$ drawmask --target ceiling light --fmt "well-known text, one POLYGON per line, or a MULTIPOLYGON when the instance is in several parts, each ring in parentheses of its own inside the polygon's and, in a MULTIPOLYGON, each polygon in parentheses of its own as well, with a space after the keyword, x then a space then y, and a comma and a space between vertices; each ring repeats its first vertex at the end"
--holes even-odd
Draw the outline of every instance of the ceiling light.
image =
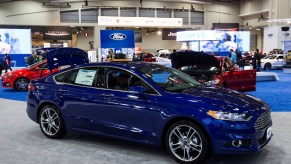
POLYGON ((250 27, 249 29, 251 30, 253 28, 250 27))
POLYGON ((262 29, 258 28, 255 30, 259 30, 258 31, 262 29))
POLYGON ((157 34, 160 35, 163 33, 159 30, 158 32, 157 30, 157 34))

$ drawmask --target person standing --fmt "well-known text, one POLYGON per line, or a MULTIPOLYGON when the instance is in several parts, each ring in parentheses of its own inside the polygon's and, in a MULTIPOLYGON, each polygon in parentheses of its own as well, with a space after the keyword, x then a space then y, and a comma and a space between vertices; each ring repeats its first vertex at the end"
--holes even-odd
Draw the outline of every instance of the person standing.
POLYGON ((8 54, 7 52, 5 55, 4 61, 5 60, 8 66, 8 67, 6 70, 5 68, 5 72, 6 74, 8 69, 10 69, 11 72, 12 70, 10 65, 11 63, 11 59, 9 55, 8 54))
POLYGON ((230 49, 231 55, 231 59, 233 62, 233 64, 235 64, 237 60, 237 56, 235 52, 234 53, 233 49, 230 49))
POLYGON ((256 51, 254 55, 255 60, 257 68, 256 66, 256 68, 259 72, 260 71, 261 63, 261 56, 259 52, 259 49, 256 49, 256 51))
POLYGON ((176 49, 173 49, 173 52, 169 55, 170 61, 171 59, 171 64, 172 68, 173 68, 177 67, 175 66, 176 58, 176 49))
POLYGON ((237 57, 237 62, 240 68, 244 67, 242 57, 242 55, 240 51, 239 52, 237 48, 235 52, 237 57))

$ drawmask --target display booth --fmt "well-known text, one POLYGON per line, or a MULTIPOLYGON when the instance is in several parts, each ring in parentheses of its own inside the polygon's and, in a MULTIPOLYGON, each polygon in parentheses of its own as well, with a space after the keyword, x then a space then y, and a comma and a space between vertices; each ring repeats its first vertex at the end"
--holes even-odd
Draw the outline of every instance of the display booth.
POLYGON ((126 54, 126 58, 132 58, 134 53, 135 47, 135 35, 134 30, 102 30, 100 31, 101 47, 101 53, 100 51, 98 58, 100 59, 101 57, 101 61, 104 61, 107 57, 111 50, 114 53, 119 53, 126 54))
POLYGON ((10 55, 12 66, 16 67, 22 67, 26 65, 24 58, 27 57, 32 53, 31 46, 31 30, 29 29, 0 29, 0 52, 1 56, 0 57, 4 57, 6 53, 10 55))
POLYGON ((230 49, 236 50, 237 49, 242 52, 246 52, 250 50, 250 32, 246 31, 222 31, 210 30, 206 30, 204 31, 185 31, 177 32, 177 37, 176 41, 182 42, 186 42, 188 46, 187 45, 188 49, 195 51, 211 52, 218 53, 223 56, 228 55, 230 49))

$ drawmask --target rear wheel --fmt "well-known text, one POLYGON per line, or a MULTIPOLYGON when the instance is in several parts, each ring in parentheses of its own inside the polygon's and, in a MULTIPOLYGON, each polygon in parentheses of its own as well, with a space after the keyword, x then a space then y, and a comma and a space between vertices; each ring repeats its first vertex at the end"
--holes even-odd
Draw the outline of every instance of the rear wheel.
POLYGON ((208 150, 208 142, 207 138, 203 132, 200 127, 191 122, 185 121, 179 121, 171 126, 168 130, 166 136, 166 146, 167 150, 170 154, 178 163, 187 164, 199 163, 200 162, 206 157, 208 150))
POLYGON ((62 117, 60 113, 56 107, 52 105, 45 105, 41 110, 39 116, 39 122, 41 130, 46 137, 55 139, 63 137, 65 134, 66 133, 64 123, 62 117))
POLYGON ((18 78, 15 82, 15 89, 16 89, 20 91, 26 91, 28 89, 29 81, 28 79, 24 78, 18 78))
POLYGON ((272 67, 273 66, 269 63, 266 63, 264 66, 264 70, 270 70, 272 67))

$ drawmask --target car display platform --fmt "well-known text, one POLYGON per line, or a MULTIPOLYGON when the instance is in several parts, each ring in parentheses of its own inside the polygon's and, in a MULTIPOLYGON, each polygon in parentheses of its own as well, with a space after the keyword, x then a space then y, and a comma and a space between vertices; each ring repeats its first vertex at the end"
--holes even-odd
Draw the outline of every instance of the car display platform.
POLYGON ((278 75, 276 74, 278 73, 272 72, 257 72, 256 79, 257 82, 268 81, 278 81, 279 79, 278 75))

